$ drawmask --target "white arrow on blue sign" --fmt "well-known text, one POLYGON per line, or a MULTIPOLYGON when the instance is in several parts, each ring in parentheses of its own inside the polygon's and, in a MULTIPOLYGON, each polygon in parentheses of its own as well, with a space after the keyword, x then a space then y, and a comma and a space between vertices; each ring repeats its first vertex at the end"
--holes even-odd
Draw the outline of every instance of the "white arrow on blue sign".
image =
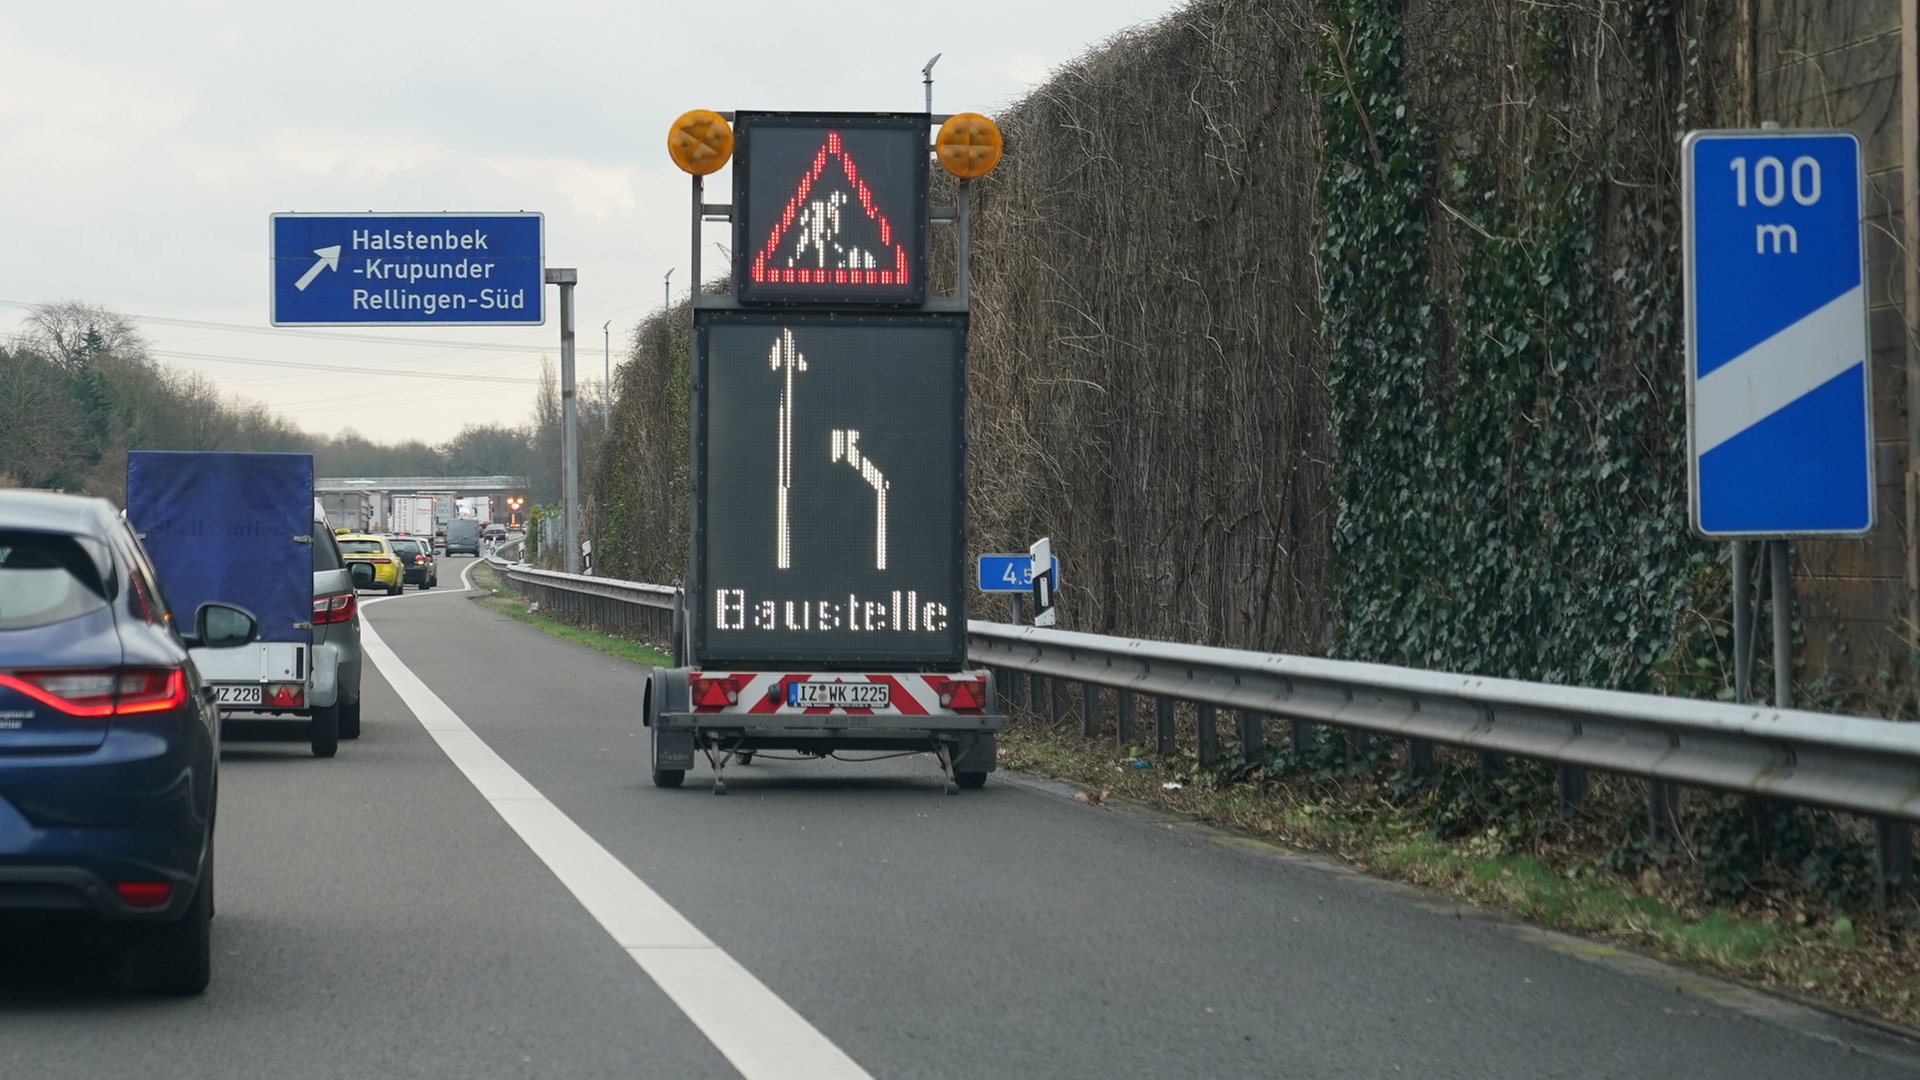
POLYGON ((1863 233, 1864 177, 1859 139, 1846 131, 1693 131, 1683 145, 1691 518, 1695 531, 1707 537, 1859 535, 1873 526, 1873 457, 1863 233))
POLYGON ((540 325, 543 321, 544 252, 543 217, 538 213, 412 214, 404 215, 283 213, 270 216, 271 323, 276 326, 399 325, 540 325))

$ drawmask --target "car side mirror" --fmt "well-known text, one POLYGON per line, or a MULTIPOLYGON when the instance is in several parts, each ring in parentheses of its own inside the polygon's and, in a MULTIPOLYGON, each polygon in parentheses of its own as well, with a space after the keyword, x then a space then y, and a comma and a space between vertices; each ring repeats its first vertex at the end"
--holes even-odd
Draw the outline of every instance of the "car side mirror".
POLYGON ((356 589, 369 588, 373 586, 375 575, 374 569, 370 564, 362 562, 349 563, 349 570, 352 583, 356 589))
POLYGON ((193 634, 186 640, 189 647, 218 648, 230 648, 244 645, 256 640, 259 626, 256 617, 246 610, 236 606, 217 602, 205 602, 195 612, 193 634))

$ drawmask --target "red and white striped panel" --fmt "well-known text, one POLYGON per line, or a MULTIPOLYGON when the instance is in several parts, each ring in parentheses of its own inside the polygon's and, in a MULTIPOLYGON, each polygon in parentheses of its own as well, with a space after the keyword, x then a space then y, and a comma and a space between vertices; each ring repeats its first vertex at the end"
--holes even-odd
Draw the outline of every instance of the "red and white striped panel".
POLYGON ((985 699, 985 675, 977 672, 950 674, 892 673, 888 674, 743 672, 696 671, 689 674, 695 713, 745 713, 753 715, 821 715, 828 714, 925 716, 931 714, 982 713, 985 699), (880 682, 890 685, 890 705, 884 708, 858 708, 796 707, 787 705, 787 683, 811 681, 834 681, 848 683, 880 682), (726 706, 702 705, 701 686, 722 679, 732 687, 734 701, 726 706), (942 703, 942 694, 950 694, 957 687, 961 689, 959 706, 942 703))

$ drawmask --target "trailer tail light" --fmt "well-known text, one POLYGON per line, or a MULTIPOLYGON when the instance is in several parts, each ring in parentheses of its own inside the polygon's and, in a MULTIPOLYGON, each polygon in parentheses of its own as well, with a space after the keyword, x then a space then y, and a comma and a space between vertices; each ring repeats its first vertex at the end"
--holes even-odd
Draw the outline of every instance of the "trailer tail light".
POLYGON ((751 675, 717 676, 706 676, 695 674, 690 676, 690 701, 695 709, 719 709, 738 704, 741 687, 751 679, 751 675))
POLYGON ((182 707, 187 699, 184 675, 180 669, 158 668, 128 668, 113 670, 49 671, 0 674, 0 684, 77 718, 95 718, 169 711, 182 707))
POLYGON ((300 684, 274 684, 264 687, 263 702, 267 708, 299 708, 304 706, 304 687, 300 684))
POLYGON ((984 677, 955 677, 927 676, 926 681, 936 691, 940 704, 957 712, 984 712, 986 694, 984 677))
POLYGON ((313 616, 312 621, 316 626, 351 621, 356 609, 356 601, 353 593, 322 597, 316 597, 313 602, 313 616))

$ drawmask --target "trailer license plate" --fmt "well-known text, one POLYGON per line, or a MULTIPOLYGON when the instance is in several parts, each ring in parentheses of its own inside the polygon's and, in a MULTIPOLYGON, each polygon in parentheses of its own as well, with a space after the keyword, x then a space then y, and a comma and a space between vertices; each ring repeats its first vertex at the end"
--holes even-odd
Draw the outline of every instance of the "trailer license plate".
POLYGON ((789 682, 787 700, 789 706, 811 708, 823 707, 842 708, 883 708, 890 705, 889 684, 876 682, 809 682, 789 682))
POLYGON ((219 685, 215 686, 217 703, 223 705, 257 705, 263 702, 262 686, 257 685, 219 685))

